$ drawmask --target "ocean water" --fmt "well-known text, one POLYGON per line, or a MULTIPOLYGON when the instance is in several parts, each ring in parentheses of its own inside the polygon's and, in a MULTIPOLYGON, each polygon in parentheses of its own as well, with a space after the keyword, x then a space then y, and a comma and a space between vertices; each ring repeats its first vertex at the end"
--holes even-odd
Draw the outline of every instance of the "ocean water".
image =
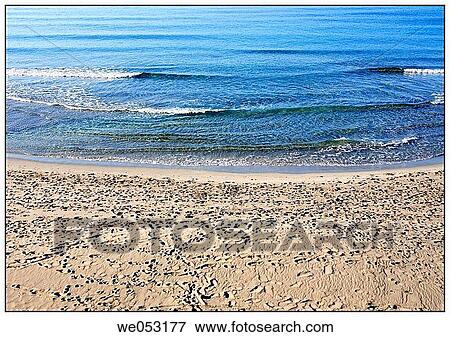
POLYGON ((401 163, 432 159, 443 155, 444 147, 444 8, 431 7, 47 7, 7 7, 7 112, 7 152, 12 155, 149 164, 211 166, 344 166, 401 163))

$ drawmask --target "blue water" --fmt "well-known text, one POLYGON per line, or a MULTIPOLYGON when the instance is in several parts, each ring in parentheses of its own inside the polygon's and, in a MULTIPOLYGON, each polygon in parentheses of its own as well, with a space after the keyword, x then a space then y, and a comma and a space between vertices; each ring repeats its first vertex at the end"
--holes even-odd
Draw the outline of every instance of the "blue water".
POLYGON ((262 165, 273 166, 336 166, 373 165, 408 162, 439 157, 444 152, 444 7, 429 7, 49 7, 7 7, 7 153, 50 158, 79 159, 171 165, 236 166, 262 165))

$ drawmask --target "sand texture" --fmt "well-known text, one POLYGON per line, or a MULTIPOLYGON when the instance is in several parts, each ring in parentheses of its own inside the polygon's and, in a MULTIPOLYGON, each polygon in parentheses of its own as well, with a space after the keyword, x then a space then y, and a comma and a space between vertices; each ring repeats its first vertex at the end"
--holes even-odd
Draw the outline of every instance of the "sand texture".
MULTIPOLYGON (((174 171, 131 170, 109 169, 30 163, 8 159, 6 195, 7 310, 255 310, 326 310, 444 310, 444 175, 442 165, 397 171, 315 175, 233 175, 174 171), (181 234, 184 244, 174 245, 170 229, 161 230, 160 251, 152 251, 152 231, 139 228, 139 236, 133 249, 115 251, 101 251, 92 244, 92 232, 66 243, 66 251, 56 250, 54 232, 56 222, 85 218, 93 219, 100 224, 107 219, 132 222, 151 219, 155 230, 175 223, 192 227, 181 234), (297 246, 256 251, 251 247, 253 236, 264 232, 258 225, 262 220, 276 224, 272 242, 281 243, 295 226, 304 228, 314 247, 307 250, 297 246), (195 225, 212 231, 239 228, 250 235, 241 239, 245 247, 233 252, 217 250, 227 243, 219 239, 203 250, 185 252, 188 243, 202 243, 202 231, 191 228, 195 225), (366 221, 372 223, 376 233, 393 233, 379 238, 371 245, 363 244, 368 231, 351 229, 366 221), (339 242, 321 243, 320 239, 335 231, 353 233, 353 245, 339 236, 339 242), (324 230, 319 224, 326 221, 333 225, 324 230)), ((105 225, 101 238, 121 244, 127 237, 127 232, 105 225)))

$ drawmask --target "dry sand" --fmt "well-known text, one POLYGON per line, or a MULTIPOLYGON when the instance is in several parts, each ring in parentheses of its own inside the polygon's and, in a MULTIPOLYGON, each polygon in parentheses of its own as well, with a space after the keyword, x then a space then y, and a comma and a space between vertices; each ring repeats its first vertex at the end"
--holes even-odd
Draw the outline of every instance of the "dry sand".
POLYGON ((7 161, 7 206, 6 237, 7 269, 7 310, 443 310, 444 304, 444 174, 442 165, 388 171, 315 174, 231 174, 200 171, 48 164, 11 159, 7 161), (208 249, 186 252, 188 243, 201 242, 203 231, 186 230, 182 232, 183 244, 174 246, 169 230, 161 230, 161 249, 155 253, 151 242, 155 232, 145 228, 139 230, 140 237, 133 249, 107 252, 95 248, 95 240, 120 243, 128 238, 126 231, 104 226, 100 238, 88 230, 77 240, 67 241, 65 253, 55 249, 54 227, 64 218, 78 224, 79 217, 93 219, 104 225, 106 219, 137 221, 151 218, 156 229, 174 224, 201 226, 211 232, 236 227, 248 235, 243 237, 241 249, 237 252, 221 252, 216 248, 234 241, 215 240, 208 249), (281 245, 292 232, 302 227, 314 248, 306 250, 298 245, 281 245), (277 244, 275 251, 256 251, 253 245, 256 235, 275 233, 271 241, 277 244), (273 232, 261 230, 260 221, 272 221, 277 225, 273 232), (321 244, 320 237, 330 238, 335 240, 321 244), (368 245, 371 232, 376 238, 372 245, 368 245), (371 222, 373 232, 361 225, 371 222), (328 220, 327 230, 319 225, 328 220))

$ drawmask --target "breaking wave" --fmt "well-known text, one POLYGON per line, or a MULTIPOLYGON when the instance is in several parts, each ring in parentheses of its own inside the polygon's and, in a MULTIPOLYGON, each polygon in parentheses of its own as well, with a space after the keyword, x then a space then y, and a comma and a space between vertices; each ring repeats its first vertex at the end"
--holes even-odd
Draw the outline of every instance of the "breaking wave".
POLYGON ((372 72, 387 73, 396 73, 408 75, 444 75, 444 69, 434 69, 418 68, 414 68, 392 67, 377 67, 375 68, 368 68, 367 70, 372 72))
POLYGON ((93 107, 73 105, 57 102, 49 102, 13 96, 8 96, 7 99, 20 102, 26 103, 41 104, 49 106, 61 107, 70 110, 86 111, 105 112, 128 112, 145 113, 159 115, 167 115, 190 114, 199 114, 216 111, 213 109, 189 108, 155 108, 145 107, 141 108, 121 107, 93 107))
POLYGON ((416 103, 392 103, 368 105, 320 105, 280 108, 266 107, 268 108, 240 109, 227 109, 200 107, 201 108, 187 107, 131 107, 99 105, 97 106, 87 106, 75 105, 63 102, 52 102, 33 99, 16 96, 7 96, 7 99, 19 102, 45 105, 50 106, 61 107, 70 110, 102 112, 112 112, 141 113, 157 115, 206 115, 227 114, 250 115, 259 114, 272 115, 285 114, 308 113, 342 112, 369 111, 378 111, 410 109, 422 108, 431 105, 444 104, 444 98, 443 94, 435 94, 431 101, 416 103))
POLYGON ((434 93, 432 94, 433 98, 430 102, 431 104, 436 105, 440 105, 445 103, 445 98, 444 93, 434 93))
MULTIPOLYGON (((134 71, 116 69, 74 68, 7 68, 6 75, 12 77, 30 77, 53 78, 72 78, 91 79, 104 80, 129 79, 144 79, 148 78, 176 80, 189 79, 207 79, 219 77, 225 77, 224 75, 212 74, 196 74, 182 73, 160 72, 134 71)), ((377 67, 364 69, 364 71, 382 73, 386 73, 410 75, 444 75, 444 69, 409 68, 399 67, 377 67)))
POLYGON ((136 72, 123 70, 101 69, 77 68, 56 68, 52 69, 48 68, 41 69, 13 68, 9 68, 6 72, 7 76, 16 77, 32 77, 55 78, 76 78, 89 79, 108 80, 132 78, 138 79, 147 78, 181 79, 196 78, 206 78, 217 77, 218 75, 189 74, 175 73, 147 72, 136 72))

